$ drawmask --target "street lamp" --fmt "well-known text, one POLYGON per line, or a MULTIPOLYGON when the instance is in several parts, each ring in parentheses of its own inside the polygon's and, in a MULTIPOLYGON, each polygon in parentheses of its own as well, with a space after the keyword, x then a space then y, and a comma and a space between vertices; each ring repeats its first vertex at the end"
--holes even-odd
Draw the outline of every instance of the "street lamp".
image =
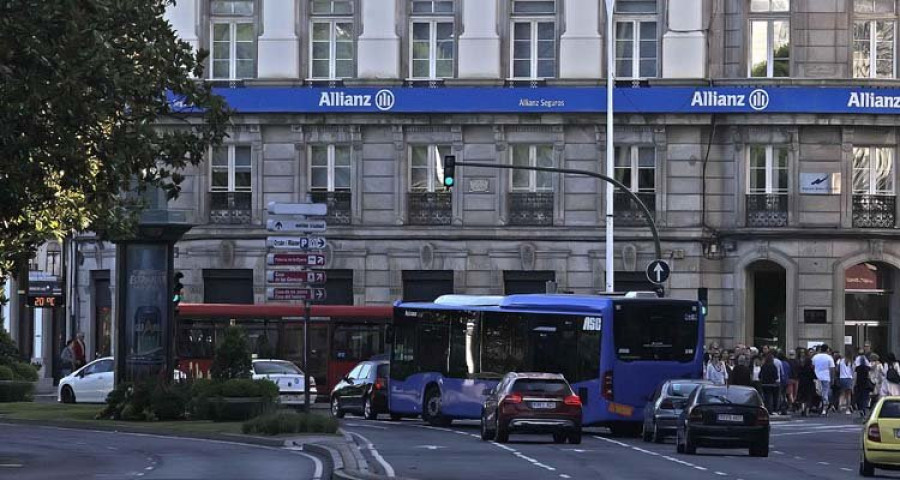
MULTIPOLYGON (((613 13, 616 0, 605 0, 606 9, 607 77, 606 132, 606 176, 614 179, 614 165, 613 160, 614 154, 613 133, 614 135, 613 114, 614 64, 613 13)), ((611 294, 614 290, 614 251, 613 247, 614 229, 614 186, 608 183, 605 185, 606 199, 606 216, 605 265, 606 292, 611 294)))

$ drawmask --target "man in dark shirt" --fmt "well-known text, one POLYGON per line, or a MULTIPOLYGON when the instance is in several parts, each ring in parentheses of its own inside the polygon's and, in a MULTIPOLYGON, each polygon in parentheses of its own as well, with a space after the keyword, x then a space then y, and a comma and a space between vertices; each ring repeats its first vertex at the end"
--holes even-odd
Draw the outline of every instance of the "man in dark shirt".
POLYGON ((750 386, 752 385, 752 372, 748 366, 746 356, 742 355, 738 357, 737 363, 734 367, 729 378, 729 385, 750 386))

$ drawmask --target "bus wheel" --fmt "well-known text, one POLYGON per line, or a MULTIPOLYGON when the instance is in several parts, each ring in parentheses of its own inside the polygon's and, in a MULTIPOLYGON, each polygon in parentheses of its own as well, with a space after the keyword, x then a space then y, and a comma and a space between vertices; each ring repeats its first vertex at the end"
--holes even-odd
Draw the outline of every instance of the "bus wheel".
POLYGON ((434 387, 431 387, 426 391, 425 400, 423 407, 423 420, 433 426, 442 427, 446 427, 450 425, 452 420, 443 416, 441 412, 441 397, 440 390, 434 387))

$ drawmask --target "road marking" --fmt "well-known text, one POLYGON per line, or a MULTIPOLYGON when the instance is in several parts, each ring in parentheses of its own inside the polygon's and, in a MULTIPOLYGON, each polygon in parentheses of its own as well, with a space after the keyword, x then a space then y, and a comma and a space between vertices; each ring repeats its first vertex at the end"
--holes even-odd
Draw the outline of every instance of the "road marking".
POLYGON ((312 480, 321 480, 324 473, 324 466, 322 461, 317 457, 313 455, 303 452, 303 445, 293 445, 289 446, 283 447, 284 449, 308 458, 312 460, 314 464, 314 474, 312 480))
POLYGON ((560 474, 561 479, 562 478, 567 479, 572 478, 569 475, 565 474, 560 474))
POLYGON ((11 463, 2 463, 4 464, 0 464, 0 468, 19 468, 23 467, 23 464, 11 463))
POLYGON ((784 455, 785 453, 781 451, 773 451, 773 453, 780 455, 784 455))
POLYGON ((794 459, 799 460, 803 460, 803 457, 798 456, 794 456, 794 459))
POLYGON ((642 453, 652 456, 656 456, 664 459, 668 461, 701 471, 707 471, 707 468, 687 462, 683 460, 651 451, 615 440, 595 435, 593 438, 607 442, 642 453))
POLYGON ((149 466, 144 469, 148 471, 153 470, 153 467, 151 466, 149 466))
POLYGON ((717 471, 713 472, 717 475, 723 476, 727 476, 728 474, 723 472, 717 471))
POLYGON ((820 465, 823 465, 826 466, 830 464, 828 462, 824 462, 820 461, 821 462, 816 462, 820 465))
POLYGON ((355 436, 365 442, 365 448, 368 449, 373 457, 381 466, 385 472, 385 476, 392 478, 396 476, 394 469, 381 455, 370 441, 365 437, 355 432, 349 432, 350 435, 355 436))
POLYGON ((844 467, 839 468, 844 471, 850 472, 854 471, 852 469, 844 467))
POLYGON ((344 425, 350 427, 372 428, 373 429, 386 430, 389 428, 382 426, 375 425, 361 424, 352 423, 348 423, 344 425))
POLYGON ((422 449, 435 450, 441 449, 447 447, 435 445, 420 445, 412 448, 422 449))

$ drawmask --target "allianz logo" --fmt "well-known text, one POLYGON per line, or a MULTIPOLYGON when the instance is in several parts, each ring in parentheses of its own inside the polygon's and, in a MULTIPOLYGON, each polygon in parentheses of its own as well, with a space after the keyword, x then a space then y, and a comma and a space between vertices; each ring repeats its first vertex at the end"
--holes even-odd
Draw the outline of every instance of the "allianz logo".
POLYGON ((725 94, 715 90, 695 91, 692 97, 691 103, 691 107, 749 107, 756 111, 761 111, 766 109, 769 105, 769 95, 766 90, 760 89, 756 89, 748 94, 743 94, 731 93, 725 94))
POLYGON ((323 91, 320 95, 318 105, 320 107, 375 107, 381 111, 389 111, 394 107, 396 100, 392 91, 385 89, 377 91, 374 96, 369 94, 351 94, 341 91, 323 91))
POLYGON ((900 108, 900 96, 890 95, 882 95, 869 92, 851 92, 847 104, 847 108, 877 108, 896 109, 900 108))

